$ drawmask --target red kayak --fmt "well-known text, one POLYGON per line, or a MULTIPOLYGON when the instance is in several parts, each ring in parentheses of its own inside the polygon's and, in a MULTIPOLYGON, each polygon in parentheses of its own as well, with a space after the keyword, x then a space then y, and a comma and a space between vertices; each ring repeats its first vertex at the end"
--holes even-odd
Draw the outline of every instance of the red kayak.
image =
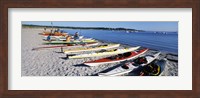
POLYGON ((41 35, 47 36, 51 35, 52 36, 66 36, 66 33, 61 33, 57 32, 53 33, 49 32, 46 32, 42 33, 38 33, 41 35))
POLYGON ((140 49, 142 50, 132 51, 134 52, 129 52, 121 54, 120 54, 113 56, 97 60, 93 61, 86 62, 83 64, 90 66, 97 66, 101 64, 105 64, 112 63, 121 62, 126 60, 130 60, 135 58, 143 54, 147 51, 149 50, 147 49, 140 49))
POLYGON ((42 49, 55 48, 68 47, 77 47, 88 46, 86 47, 97 45, 99 44, 96 42, 93 43, 81 44, 73 44, 61 45, 57 45, 47 46, 34 48, 31 50, 38 50, 42 49))

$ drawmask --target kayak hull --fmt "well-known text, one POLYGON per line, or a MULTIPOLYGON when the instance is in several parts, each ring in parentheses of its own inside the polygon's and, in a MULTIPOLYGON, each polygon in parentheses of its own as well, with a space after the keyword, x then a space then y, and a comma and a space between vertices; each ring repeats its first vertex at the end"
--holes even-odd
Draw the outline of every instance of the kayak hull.
POLYGON ((109 52, 109 51, 97 53, 83 54, 72 56, 67 57, 69 58, 83 58, 92 57, 105 56, 109 56, 113 55, 120 54, 127 52, 133 51, 138 49, 139 48, 141 47, 139 45, 138 47, 134 47, 127 49, 118 49, 115 51, 109 52))
POLYGON ((150 62, 144 63, 146 64, 136 66, 132 65, 133 64, 129 62, 129 64, 125 65, 129 68, 127 69, 122 68, 122 66, 120 66, 106 73, 99 73, 99 76, 115 76, 122 75, 128 73, 129 73, 135 69, 139 68, 139 66, 144 67, 142 66, 147 65, 151 63, 156 59, 157 59, 160 53, 161 52, 157 53, 150 57, 153 57, 151 58, 146 58, 151 60, 146 60, 150 62))
POLYGON ((149 50, 147 49, 142 49, 144 50, 140 50, 139 52, 133 51, 135 52, 131 52, 131 55, 127 57, 120 59, 116 59, 114 60, 110 59, 110 57, 105 58, 93 61, 83 63, 86 65, 91 66, 96 66, 104 64, 107 64, 121 62, 126 60, 130 60, 136 58, 141 55, 145 53, 145 52, 149 50))
POLYGON ((84 48, 75 50, 67 50, 63 52, 67 54, 72 53, 82 52, 91 51, 96 51, 100 50, 105 49, 115 48, 120 46, 120 44, 112 44, 102 47, 101 45, 96 47, 97 48, 87 48, 89 49, 84 48))
MULTIPOLYGON (((52 36, 50 37, 51 41, 66 41, 66 37, 64 36, 52 36)), ((79 36, 79 39, 77 40, 92 40, 92 38, 82 38, 85 36, 79 36)), ((49 36, 45 36, 44 35, 43 40, 47 41, 47 37, 49 36)), ((73 41, 73 38, 72 39, 73 41)))
POLYGON ((39 35, 47 36, 51 34, 52 37, 53 36, 66 36, 66 34, 64 33, 54 33, 52 34, 49 32, 44 32, 46 33, 42 33, 39 35))
POLYGON ((100 43, 90 43, 86 44, 81 44, 75 45, 71 44, 67 45, 54 45, 41 47, 34 48, 31 50, 37 50, 48 49, 52 49, 64 47, 84 47, 82 46, 86 47, 98 45, 100 43))
POLYGON ((91 43, 98 42, 95 40, 89 40, 77 41, 75 40, 70 42, 62 41, 55 41, 45 42, 42 44, 78 44, 91 43))
POLYGON ((120 70, 121 70, 121 72, 111 72, 108 74, 103 73, 99 73, 98 76, 118 76, 131 72, 133 70, 124 70, 122 71, 122 69, 117 69, 120 70))

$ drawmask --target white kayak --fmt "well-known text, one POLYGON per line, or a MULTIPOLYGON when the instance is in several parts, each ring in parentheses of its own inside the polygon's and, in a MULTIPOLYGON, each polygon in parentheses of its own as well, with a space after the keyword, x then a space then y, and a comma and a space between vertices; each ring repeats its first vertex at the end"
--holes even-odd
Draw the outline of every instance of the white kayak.
MULTIPOLYGON (((79 38, 75 40, 77 40, 81 41, 84 40, 95 40, 92 38, 84 38, 84 36, 79 36, 79 38)), ((65 38, 61 38, 57 40, 66 41, 66 37, 65 38)), ((75 41, 74 37, 72 36, 71 40, 73 41, 74 39, 75 41)))
POLYGON ((89 47, 85 48, 84 47, 75 49, 68 50, 64 50, 64 53, 68 54, 71 53, 83 52, 90 51, 96 51, 100 50, 105 49, 115 48, 120 46, 120 44, 109 44, 105 45, 101 45, 93 47, 89 47))
MULTIPOLYGON (((64 41, 66 40, 66 37, 64 36, 50 36, 50 38, 51 40, 64 41)), ((79 39, 76 40, 89 40, 90 39, 91 40, 93 38, 84 38, 84 36, 79 36, 79 39)), ((47 40, 47 37, 49 36, 43 36, 43 40, 47 40)), ((73 40, 73 35, 72 38, 73 40)))
MULTIPOLYGON (((79 36, 78 40, 79 39, 83 39, 85 37, 83 36, 79 36)), ((74 38, 74 36, 71 37, 74 38)))
POLYGON ((85 54, 76 55, 72 56, 68 56, 68 58, 84 58, 91 57, 104 56, 113 55, 120 54, 132 51, 136 50, 141 47, 139 46, 135 47, 134 47, 123 49, 115 49, 107 51, 101 52, 97 52, 85 54))
POLYGON ((144 66, 149 64, 151 63, 156 59, 157 59, 160 53, 159 51, 158 53, 157 53, 153 55, 148 55, 141 57, 140 57, 136 59, 132 62, 129 62, 112 70, 106 73, 100 73, 97 75, 102 76, 117 76, 122 75, 128 73, 132 71, 140 66, 144 66), (140 61, 142 60, 145 60, 145 62, 140 61))
MULTIPOLYGON (((64 36, 50 36, 50 39, 53 40, 66 39, 66 37, 64 36)), ((44 37, 43 35, 43 40, 47 40, 47 37, 49 37, 45 35, 44 37)))

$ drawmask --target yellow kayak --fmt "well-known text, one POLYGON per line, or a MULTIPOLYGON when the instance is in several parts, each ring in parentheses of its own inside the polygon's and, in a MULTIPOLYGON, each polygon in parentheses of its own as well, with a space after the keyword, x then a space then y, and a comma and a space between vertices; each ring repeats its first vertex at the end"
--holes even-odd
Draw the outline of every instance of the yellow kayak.
POLYGON ((120 44, 109 44, 105 45, 101 45, 93 47, 85 48, 79 48, 71 50, 65 50, 64 53, 69 54, 70 53, 74 53, 88 51, 96 51, 100 50, 105 49, 115 48, 120 46, 120 44))
POLYGON ((123 49, 116 49, 109 51, 111 50, 103 52, 98 52, 86 54, 82 54, 78 55, 68 56, 68 58, 82 58, 91 57, 104 56, 113 55, 120 54, 133 51, 138 49, 139 48, 141 47, 140 46, 134 47, 123 49))

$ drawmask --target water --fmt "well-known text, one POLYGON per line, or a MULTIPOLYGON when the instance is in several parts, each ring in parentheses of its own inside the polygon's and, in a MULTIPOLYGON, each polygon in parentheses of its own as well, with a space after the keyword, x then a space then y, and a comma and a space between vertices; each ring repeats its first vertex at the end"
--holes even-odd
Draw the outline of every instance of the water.
POLYGON ((68 29, 63 31, 70 33, 68 34, 74 34, 75 32, 79 32, 79 34, 84 36, 86 37, 93 38, 98 40, 102 40, 108 42, 112 42, 117 43, 124 44, 132 46, 140 46, 158 50, 167 52, 176 53, 177 55, 178 51, 178 33, 176 32, 164 32, 164 35, 163 32, 140 32, 134 33, 123 31, 119 31, 101 30, 76 30, 68 29))

